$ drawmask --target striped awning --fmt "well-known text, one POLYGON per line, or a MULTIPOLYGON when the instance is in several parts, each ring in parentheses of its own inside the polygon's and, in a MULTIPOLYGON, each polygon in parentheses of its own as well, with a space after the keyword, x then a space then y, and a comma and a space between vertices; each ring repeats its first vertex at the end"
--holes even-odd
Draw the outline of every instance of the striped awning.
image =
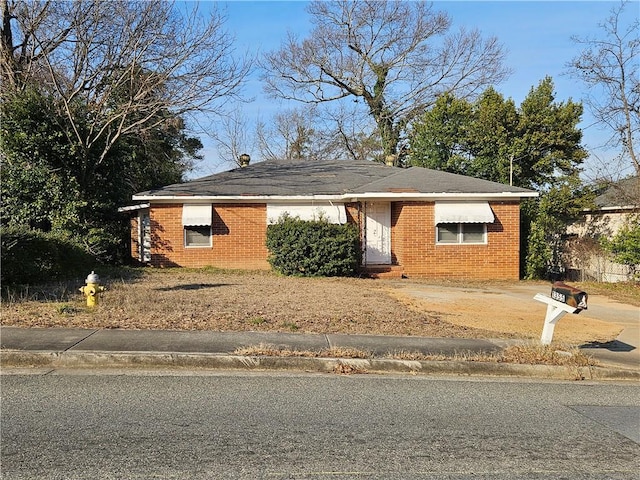
POLYGON ((321 204, 315 203, 313 204, 297 204, 293 205, 289 204, 267 204, 267 224, 272 224, 277 223, 278 219, 284 214, 303 220, 318 220, 322 218, 333 224, 343 224, 347 222, 345 204, 321 204))
POLYGON ((488 202, 436 202, 435 207, 435 224, 454 223, 481 223, 486 224, 493 223, 495 218, 488 202))

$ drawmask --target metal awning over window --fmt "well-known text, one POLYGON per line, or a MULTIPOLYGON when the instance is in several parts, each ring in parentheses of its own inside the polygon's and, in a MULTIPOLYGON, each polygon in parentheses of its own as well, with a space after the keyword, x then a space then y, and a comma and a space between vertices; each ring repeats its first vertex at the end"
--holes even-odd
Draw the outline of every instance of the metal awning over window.
POLYGON ((495 218, 488 202, 436 202, 435 207, 435 224, 456 223, 479 223, 488 224, 493 223, 495 218))
POLYGON ((182 219, 183 226, 211 226, 212 222, 212 204, 200 205, 195 205, 183 204, 182 219))
POLYGON ((338 224, 343 224, 347 222, 345 205, 341 204, 330 204, 320 205, 316 204, 310 205, 289 205, 267 204, 267 225, 275 224, 281 216, 285 213, 292 217, 297 217, 302 220, 310 221, 322 218, 326 219, 329 223, 338 224))

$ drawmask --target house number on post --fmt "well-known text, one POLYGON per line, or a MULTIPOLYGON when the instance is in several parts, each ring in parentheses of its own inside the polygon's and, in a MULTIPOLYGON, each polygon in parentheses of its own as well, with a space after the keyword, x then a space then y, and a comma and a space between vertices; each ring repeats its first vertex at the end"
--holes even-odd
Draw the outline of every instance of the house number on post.
POLYGON ((559 319, 567 313, 579 314, 583 310, 587 310, 587 300, 588 296, 586 292, 580 290, 560 282, 555 282, 552 287, 551 297, 541 294, 535 294, 534 299, 543 303, 547 304, 547 309, 541 339, 542 345, 549 345, 552 341, 555 326, 559 319))

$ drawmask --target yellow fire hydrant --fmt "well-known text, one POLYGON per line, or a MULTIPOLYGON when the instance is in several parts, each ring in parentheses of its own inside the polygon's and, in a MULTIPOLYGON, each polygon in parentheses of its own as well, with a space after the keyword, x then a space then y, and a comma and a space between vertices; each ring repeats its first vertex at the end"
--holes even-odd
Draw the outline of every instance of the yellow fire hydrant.
POLYGON ((99 285, 100 280, 98 275, 92 271, 85 280, 86 286, 81 287, 79 290, 86 296, 87 302, 87 307, 95 307, 98 302, 98 296, 99 292, 103 292, 106 287, 99 285))

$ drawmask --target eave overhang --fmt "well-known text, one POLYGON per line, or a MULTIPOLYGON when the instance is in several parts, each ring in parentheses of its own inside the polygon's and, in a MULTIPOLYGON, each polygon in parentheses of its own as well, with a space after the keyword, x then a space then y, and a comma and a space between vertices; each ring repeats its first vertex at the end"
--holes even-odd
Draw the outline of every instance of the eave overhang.
POLYGON ((536 192, 512 192, 490 193, 450 193, 444 192, 440 193, 392 192, 372 192, 368 193, 348 193, 337 195, 222 195, 218 196, 212 195, 139 195, 133 196, 133 201, 142 201, 156 203, 252 203, 322 201, 336 202, 381 201, 431 201, 448 199, 453 200, 491 200, 495 201, 506 200, 518 200, 522 198, 534 198, 540 195, 536 192))
POLYGON ((145 209, 150 207, 150 202, 145 202, 147 203, 143 203, 129 206, 119 207, 117 211, 120 213, 127 212, 135 211, 145 209))
POLYGON ((587 214, 600 214, 604 213, 627 212, 632 212, 638 210, 640 210, 640 206, 628 205, 624 206, 613 206, 601 207, 594 209, 584 209, 583 212, 587 214))

